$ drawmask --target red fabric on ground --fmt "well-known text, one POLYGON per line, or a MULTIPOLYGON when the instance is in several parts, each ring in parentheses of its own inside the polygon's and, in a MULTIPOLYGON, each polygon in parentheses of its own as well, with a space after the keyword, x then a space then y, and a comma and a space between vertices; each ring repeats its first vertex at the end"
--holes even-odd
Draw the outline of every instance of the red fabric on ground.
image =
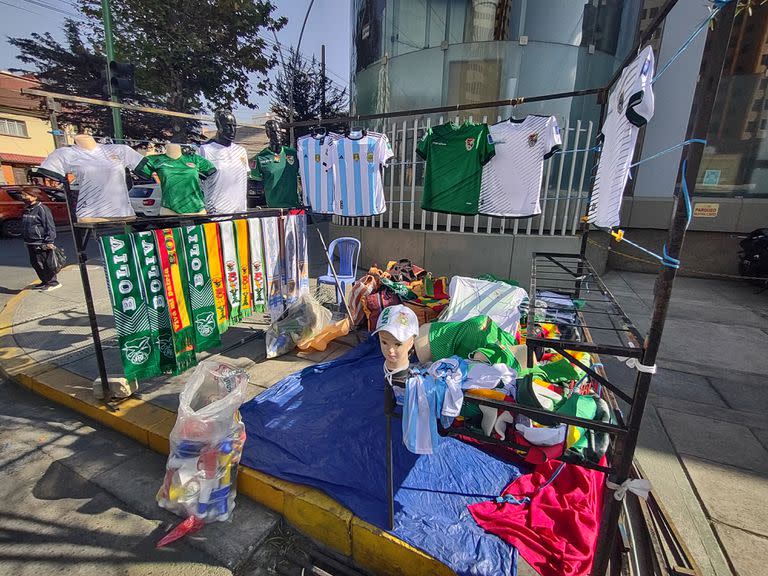
POLYGON ((519 499, 527 496, 531 498, 531 503, 521 505, 509 503, 483 502, 468 507, 479 526, 516 547, 523 558, 542 576, 577 576, 588 575, 591 568, 601 517, 603 489, 605 481, 604 473, 566 464, 554 481, 535 494, 536 490, 548 482, 561 462, 549 461, 537 467, 532 474, 521 476, 504 490, 503 495, 510 494, 519 499))

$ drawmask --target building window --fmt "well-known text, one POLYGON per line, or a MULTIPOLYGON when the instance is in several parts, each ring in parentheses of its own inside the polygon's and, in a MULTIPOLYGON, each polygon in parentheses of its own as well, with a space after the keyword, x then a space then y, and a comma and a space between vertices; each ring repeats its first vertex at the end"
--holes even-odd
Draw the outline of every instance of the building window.
POLYGON ((766 126, 768 125, 768 120, 764 119, 763 118, 760 122, 760 129, 762 130, 766 130, 766 126))
POLYGON ((0 135, 23 137, 28 137, 27 127, 25 122, 11 119, 0 118, 0 135))

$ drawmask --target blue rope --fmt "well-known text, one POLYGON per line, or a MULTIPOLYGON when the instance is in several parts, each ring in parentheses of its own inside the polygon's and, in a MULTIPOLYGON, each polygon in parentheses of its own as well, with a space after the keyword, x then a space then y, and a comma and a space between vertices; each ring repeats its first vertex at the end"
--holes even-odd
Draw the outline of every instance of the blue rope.
MULTIPOLYGON (((523 505, 531 502, 531 497, 524 497, 519 499, 510 494, 495 497, 495 502, 498 504, 503 504, 508 503, 518 505, 523 505)), ((550 478, 544 484, 537 488, 532 497, 534 497, 542 490, 552 483, 556 479, 563 469, 566 463, 561 462, 550 478)))
POLYGON ((585 152, 600 151, 601 147, 596 145, 596 146, 589 148, 578 149, 562 150, 558 150, 553 154, 561 154, 576 153, 585 152))
POLYGON ((640 165, 644 163, 657 158, 672 151, 677 149, 688 145, 694 143, 699 143, 705 145, 707 144, 707 141, 703 139, 697 139, 695 138, 687 140, 656 153, 651 156, 647 158, 642 159, 634 163, 629 166, 630 169, 640 165))
POLYGON ((718 13, 722 7, 731 0, 720 0, 714 2, 713 7, 710 13, 689 37, 672 57, 668 60, 651 81, 652 84, 658 80, 670 66, 691 44, 699 33, 707 27, 709 23, 718 13))

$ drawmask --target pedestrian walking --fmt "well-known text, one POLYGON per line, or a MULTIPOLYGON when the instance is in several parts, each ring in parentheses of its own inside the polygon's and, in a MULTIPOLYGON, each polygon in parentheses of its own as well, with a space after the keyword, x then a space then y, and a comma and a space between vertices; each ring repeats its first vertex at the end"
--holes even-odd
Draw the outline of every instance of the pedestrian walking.
POLYGON ((42 193, 40 189, 33 186, 24 186, 20 194, 25 205, 22 222, 22 237, 28 249, 31 264, 40 279, 40 283, 34 288, 45 291, 54 290, 62 286, 57 280, 57 266, 54 242, 56 235, 55 223, 50 209, 40 202, 38 194, 42 193))

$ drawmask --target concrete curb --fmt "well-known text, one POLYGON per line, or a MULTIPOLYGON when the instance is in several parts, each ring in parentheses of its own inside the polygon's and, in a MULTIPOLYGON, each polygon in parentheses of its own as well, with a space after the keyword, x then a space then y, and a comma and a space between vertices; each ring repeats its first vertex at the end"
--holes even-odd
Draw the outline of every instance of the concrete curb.
MULTIPOLYGON (((241 465, 238 476, 238 491, 245 496, 279 513, 294 527, 337 552, 353 559, 358 565, 384 576, 396 576, 416 574, 434 576, 449 576, 455 573, 430 556, 355 516, 347 509, 323 493, 313 488, 284 481, 241 465)), ((28 291, 23 290, 10 299, 0 314, 0 372, 9 379, 48 399, 65 406, 97 421, 133 439, 159 453, 167 455, 169 451, 169 436, 176 419, 176 413, 140 400, 131 398, 121 402, 119 412, 111 412, 93 397, 92 382, 64 368, 54 367, 44 370, 18 346, 13 334, 13 320, 16 310, 28 291)))

